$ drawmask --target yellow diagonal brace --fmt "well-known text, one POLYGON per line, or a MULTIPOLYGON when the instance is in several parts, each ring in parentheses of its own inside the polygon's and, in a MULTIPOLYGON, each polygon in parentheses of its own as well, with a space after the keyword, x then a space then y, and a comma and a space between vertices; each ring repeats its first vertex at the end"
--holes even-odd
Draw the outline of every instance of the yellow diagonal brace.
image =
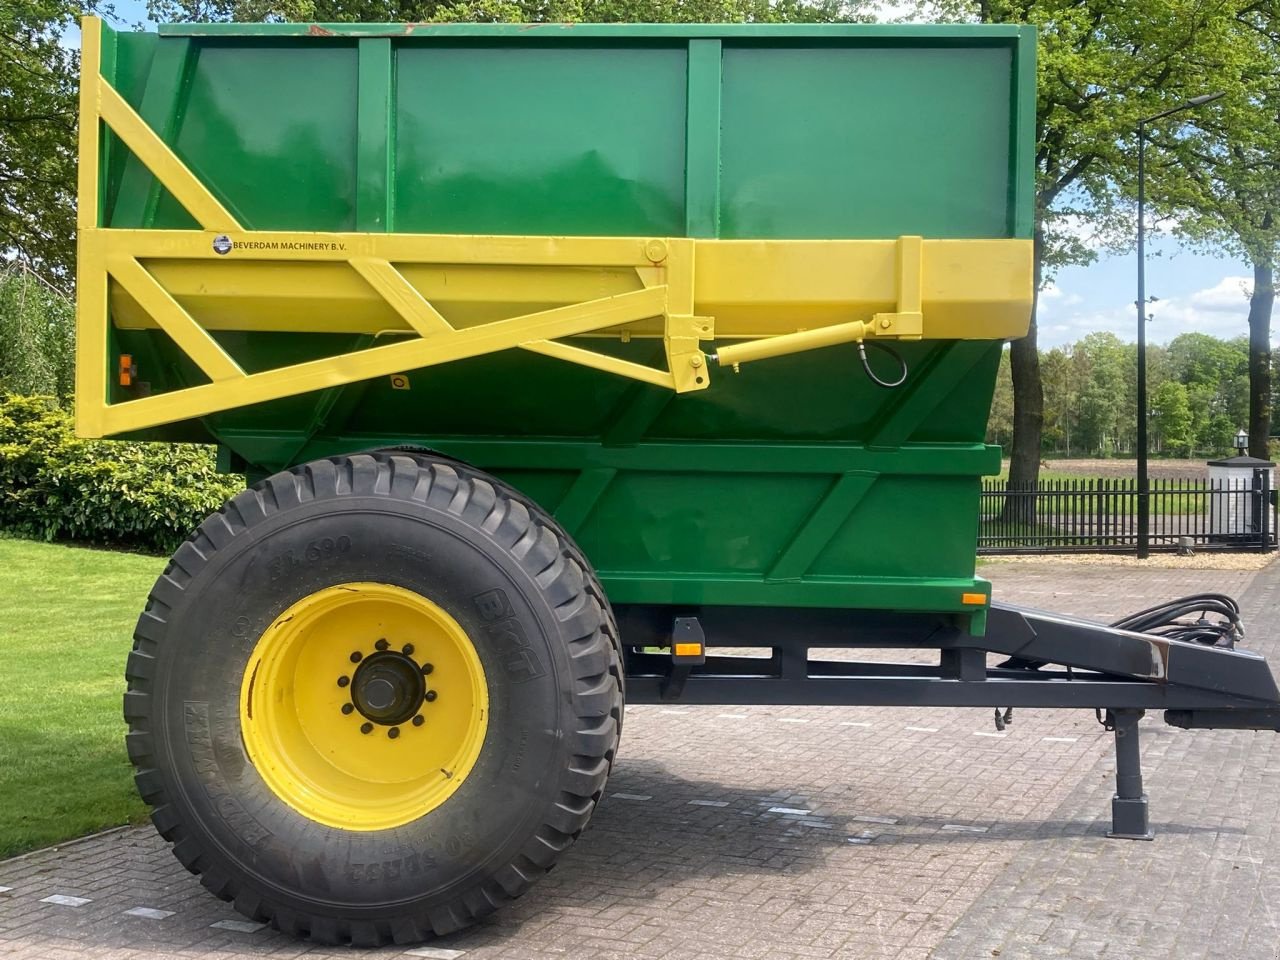
POLYGON ((454 328, 387 260, 369 257, 353 257, 350 261, 352 266, 421 337, 428 337, 436 334, 452 332, 454 328))
POLYGON ((101 117, 125 143, 145 167, 150 170, 189 213, 207 230, 235 231, 241 229, 240 224, 204 186, 116 91, 106 81, 98 78, 99 109, 101 117))
POLYGON ((192 359, 210 379, 216 382, 244 378, 244 372, 223 349, 155 280, 137 261, 130 257, 118 256, 108 260, 108 271, 173 340, 177 346, 192 359))
POLYGON ((558 308, 431 337, 377 347, 250 375, 232 382, 216 382, 108 406, 103 414, 107 433, 117 433, 179 421, 237 407, 495 352, 532 342, 566 337, 664 315, 666 306, 666 287, 657 287, 558 308))
POLYGON ((670 389, 675 389, 675 383, 671 374, 650 367, 581 348, 552 341, 540 341, 521 345, 523 349, 649 383, 670 389))

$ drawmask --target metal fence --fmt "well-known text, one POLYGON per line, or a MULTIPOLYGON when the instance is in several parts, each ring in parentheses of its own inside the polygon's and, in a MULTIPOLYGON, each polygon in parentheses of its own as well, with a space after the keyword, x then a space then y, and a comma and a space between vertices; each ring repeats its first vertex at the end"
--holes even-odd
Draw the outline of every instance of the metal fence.
MULTIPOLYGON (((983 481, 978 546, 979 554, 1095 552, 1134 552, 1138 546, 1136 485, 1133 479, 1083 478, 1040 481, 1036 486, 1016 488, 999 479, 983 481)), ((1280 513, 1267 471, 1259 470, 1243 480, 1221 481, 1178 479, 1150 481, 1150 549, 1154 551, 1204 550, 1273 551, 1280 540, 1280 513)))

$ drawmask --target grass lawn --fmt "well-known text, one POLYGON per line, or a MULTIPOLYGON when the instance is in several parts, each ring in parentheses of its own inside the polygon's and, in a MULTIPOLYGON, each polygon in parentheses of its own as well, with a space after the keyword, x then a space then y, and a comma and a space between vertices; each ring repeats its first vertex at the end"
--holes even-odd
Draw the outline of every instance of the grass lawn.
POLYGON ((124 553, 0 538, 0 858, 145 817, 145 809, 135 792, 123 741, 125 729, 121 714, 124 667, 134 624, 154 580, 164 567, 163 559, 124 553))

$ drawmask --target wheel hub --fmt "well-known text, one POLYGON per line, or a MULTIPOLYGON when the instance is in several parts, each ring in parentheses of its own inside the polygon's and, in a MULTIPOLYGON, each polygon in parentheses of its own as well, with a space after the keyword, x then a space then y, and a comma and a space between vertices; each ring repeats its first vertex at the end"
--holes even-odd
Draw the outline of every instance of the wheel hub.
POLYGON ((387 830, 415 820, 447 801, 469 775, 481 752, 488 723, 487 683, 478 652, 467 633, 450 614, 423 595, 391 584, 357 581, 328 587, 299 599, 262 632, 245 669, 240 702, 241 732, 251 761, 277 797, 311 820, 347 830, 387 830))
POLYGON ((374 723, 386 726, 398 726, 411 720, 423 705, 426 695, 426 685, 421 668, 412 658, 400 652, 380 651, 362 659, 350 683, 352 702, 361 715, 374 723))

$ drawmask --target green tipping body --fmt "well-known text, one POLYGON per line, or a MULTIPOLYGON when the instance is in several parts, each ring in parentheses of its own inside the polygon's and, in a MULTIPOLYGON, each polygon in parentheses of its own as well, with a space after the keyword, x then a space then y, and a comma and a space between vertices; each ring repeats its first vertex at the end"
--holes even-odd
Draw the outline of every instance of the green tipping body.
MULTIPOLYGON (((248 229, 754 238, 1030 237, 1034 72, 1032 32, 1013 27, 425 26, 360 25, 165 26, 159 35, 106 32, 103 73, 153 128, 248 229)), ((998 452, 982 443, 1001 345, 990 341, 925 341, 900 347, 911 371, 904 387, 888 391, 869 382, 852 346, 829 348, 716 372, 710 390, 682 395, 534 354, 513 351, 407 373, 407 390, 382 379, 252 406, 153 431, 150 438, 216 440, 228 465, 257 475, 316 457, 405 444, 436 450, 494 472, 545 505, 578 539, 615 602, 805 605, 965 611, 961 593, 987 590, 973 575, 980 476, 998 469, 998 452)), ((111 136, 107 136, 102 223, 109 227, 192 228, 193 220, 111 136)), ((221 332, 216 337, 248 372, 344 352, 370 344, 359 335, 221 332)), ((156 330, 115 330, 112 351, 129 352, 154 390, 200 382, 190 363, 156 330)), ((630 359, 658 361, 661 344, 641 339, 597 347, 630 359)))

